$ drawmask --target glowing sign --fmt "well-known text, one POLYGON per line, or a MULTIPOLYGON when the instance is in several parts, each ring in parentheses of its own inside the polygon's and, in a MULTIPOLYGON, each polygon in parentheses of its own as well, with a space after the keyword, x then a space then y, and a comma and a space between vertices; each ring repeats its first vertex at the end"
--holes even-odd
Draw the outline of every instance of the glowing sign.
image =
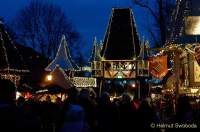
POLYGON ((186 16, 185 23, 185 34, 190 35, 200 35, 200 16, 188 16, 187 18, 186 16))
POLYGON ((137 65, 136 61, 126 60, 111 60, 109 61, 103 61, 103 69, 104 69, 103 73, 103 77, 106 78, 135 78, 136 76, 136 63, 137 65))

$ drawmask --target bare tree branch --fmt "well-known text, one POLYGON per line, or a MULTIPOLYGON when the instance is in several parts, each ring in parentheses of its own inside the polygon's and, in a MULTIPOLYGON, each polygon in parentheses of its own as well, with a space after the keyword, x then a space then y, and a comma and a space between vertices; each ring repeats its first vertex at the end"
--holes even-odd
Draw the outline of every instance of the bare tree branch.
POLYGON ((152 15, 158 24, 159 22, 159 20, 157 15, 152 8, 140 0, 133 0, 133 4, 134 2, 135 4, 140 6, 141 7, 146 8, 152 15))
POLYGON ((20 10, 18 14, 14 20, 13 21, 13 31, 16 31, 17 39, 18 43, 24 42, 36 50, 39 51, 45 56, 50 57, 48 56, 54 57, 56 53, 57 48, 60 42, 60 39, 63 33, 66 36, 67 40, 70 45, 77 41, 79 37, 78 33, 74 30, 72 25, 65 14, 60 7, 51 3, 47 3, 43 1, 37 0, 32 0, 29 5, 20 10))
POLYGON ((156 44, 157 46, 158 42, 161 42, 162 46, 165 42, 167 37, 167 31, 170 24, 170 17, 171 11, 173 8, 174 7, 172 3, 173 3, 173 0, 156 0, 154 1, 156 6, 152 7, 147 3, 143 0, 133 0, 133 4, 134 3, 139 6, 143 8, 145 8, 149 11, 151 15, 154 19, 156 23, 155 24, 157 25, 154 25, 159 31, 160 36, 159 37, 155 37, 155 32, 153 31, 149 28, 147 28, 147 30, 151 35, 154 40, 157 44, 156 44), (157 39, 155 38, 159 38, 160 40, 157 39))
POLYGON ((155 36, 155 35, 150 28, 147 28, 147 30, 150 34, 152 38, 155 43, 155 46, 159 47, 160 45, 158 41, 155 36))
POLYGON ((148 31, 152 39, 155 44, 155 46, 160 47, 158 46, 162 46, 158 43, 160 43, 157 39, 155 34, 150 27, 149 27, 145 25, 144 26, 144 27, 147 31, 147 33, 148 31))

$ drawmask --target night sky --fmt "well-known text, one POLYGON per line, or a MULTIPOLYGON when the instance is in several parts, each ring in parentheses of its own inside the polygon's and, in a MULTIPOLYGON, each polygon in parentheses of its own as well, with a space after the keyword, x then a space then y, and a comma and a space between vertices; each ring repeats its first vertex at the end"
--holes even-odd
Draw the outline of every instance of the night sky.
MULTIPOLYGON (((108 25, 109 19, 111 15, 112 8, 117 7, 131 7, 133 10, 136 22, 137 27, 141 40, 143 37, 151 41, 150 35, 147 34, 149 33, 145 30, 145 26, 146 26, 152 23, 150 15, 148 15, 146 11, 137 6, 134 6, 131 1, 132 0, 48 0, 56 4, 61 6, 62 10, 63 9, 75 28, 81 35, 83 40, 83 44, 86 52, 86 57, 90 55, 92 45, 94 37, 96 36, 98 41, 103 40, 104 38, 105 32, 108 25)), ((16 14, 20 9, 27 5, 30 1, 31 0, 1 0, 0 9, 0 17, 4 18, 6 22, 10 21, 16 14)))

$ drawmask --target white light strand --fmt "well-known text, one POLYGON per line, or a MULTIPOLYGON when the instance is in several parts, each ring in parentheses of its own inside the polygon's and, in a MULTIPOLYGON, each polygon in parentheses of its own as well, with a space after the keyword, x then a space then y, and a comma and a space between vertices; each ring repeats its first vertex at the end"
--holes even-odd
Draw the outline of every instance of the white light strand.
POLYGON ((13 41, 10 37, 10 36, 6 30, 5 33, 6 34, 8 38, 11 43, 11 44, 14 48, 14 49, 19 57, 20 57, 21 62, 23 62, 24 63, 22 55, 18 52, 18 50, 13 42, 13 41))
POLYGON ((0 31, 0 37, 2 42, 2 46, 4 51, 5 60, 6 58, 6 60, 8 70, 10 66, 9 63, 7 53, 5 46, 5 43, 4 42, 2 33, 0 31))
POLYGON ((0 76, 2 80, 3 79, 9 80, 15 84, 16 87, 19 82, 21 78, 19 75, 11 74, 1 74, 0 72, 0 76))
POLYGON ((0 38, 2 42, 2 46, 4 50, 4 55, 6 60, 7 66, 7 68, 3 69, 3 71, 7 71, 10 72, 8 71, 22 72, 29 72, 29 70, 24 70, 12 69, 10 68, 10 64, 8 58, 7 51, 5 45, 5 41, 4 43, 2 32, 4 32, 6 36, 7 36, 10 43, 13 47, 17 54, 17 56, 18 54, 22 63, 23 61, 22 55, 18 52, 18 51, 12 40, 9 35, 7 31, 5 29, 4 31, 2 27, 2 31, 0 33, 0 38))
POLYGON ((105 32, 104 39, 106 36, 107 35, 107 38, 106 38, 106 43, 103 44, 105 45, 105 49, 101 49, 104 50, 102 55, 102 59, 104 59, 104 56, 105 56, 105 52, 107 48, 107 43, 108 43, 108 36, 110 36, 111 24, 113 18, 113 14, 114 14, 114 9, 112 10, 112 13, 109 22, 106 29, 108 29, 108 32, 105 32), (109 33, 107 34, 107 33, 109 33))
MULTIPOLYGON (((136 49, 135 45, 136 46, 134 41, 135 41, 134 31, 133 30, 133 25, 135 29, 136 36, 139 36, 137 31, 136 30, 136 25, 135 21, 136 22, 132 11, 131 10, 130 17, 131 23, 130 21, 131 26, 132 40, 134 45, 133 44, 134 48, 134 53, 136 56, 136 49), (133 18, 133 19, 132 20, 132 18, 133 18), (134 23, 134 26, 133 24, 134 23)), ((134 55, 133 58, 134 60, 134 55)), ((130 10, 130 9, 129 8, 129 10, 130 10)), ((139 37, 138 38, 139 40, 139 37)))
POLYGON ((27 72, 31 72, 28 70, 22 70, 12 69, 7 68, 3 69, 0 69, 0 71, 5 71, 18 72, 25 72, 23 73, 27 72))
POLYGON ((64 69, 67 70, 74 70, 74 68, 72 64, 71 63, 70 57, 71 58, 69 50, 67 44, 64 34, 61 39, 61 42, 58 49, 56 56, 53 60, 45 69, 45 70, 50 71, 51 71, 51 67, 54 63, 56 65, 54 66, 59 65, 57 62, 58 58, 61 57, 65 59, 64 63, 65 62, 68 62, 72 69, 64 69), (61 56, 61 50, 64 50, 64 56, 61 56), (63 48, 65 49, 62 49, 63 48))
POLYGON ((92 61, 96 61, 97 53, 96 54, 97 50, 97 40, 96 35, 93 42, 93 44, 92 53, 90 57, 89 62, 91 61, 92 63, 92 61))

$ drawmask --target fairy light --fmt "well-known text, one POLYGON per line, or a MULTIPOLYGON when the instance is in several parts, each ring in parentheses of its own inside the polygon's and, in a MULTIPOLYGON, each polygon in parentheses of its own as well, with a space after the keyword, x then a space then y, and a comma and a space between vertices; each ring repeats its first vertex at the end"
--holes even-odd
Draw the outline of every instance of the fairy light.
POLYGON ((31 72, 28 70, 19 70, 15 69, 3 68, 5 69, 0 69, 0 73, 1 71, 4 72, 11 72, 24 73, 31 72))
POLYGON ((11 74, 1 74, 0 72, 0 78, 3 79, 9 80, 15 84, 16 87, 21 78, 19 75, 11 74))
MULTIPOLYGON (((134 52, 136 56, 136 52, 135 41, 134 43, 135 39, 133 28, 134 27, 137 38, 139 36, 137 31, 136 30, 136 25, 134 16, 132 11, 131 10, 130 17, 131 23, 130 21, 131 26, 132 38, 134 39, 132 39, 134 46, 134 52), (132 18, 134 19, 131 19, 132 18), (134 25, 133 26, 133 24, 134 24, 134 25)), ((133 56, 133 58, 134 58, 134 57, 133 56)))
POLYGON ((6 61, 8 69, 10 67, 8 59, 7 52, 6 50, 4 41, 2 37, 2 33, 0 31, 0 37, 2 38, 0 38, 2 42, 3 52, 4 50, 4 54, 6 61))
MULTIPOLYGON (((74 70, 74 66, 73 66, 71 61, 72 61, 68 47, 65 36, 63 35, 61 39, 61 42, 58 49, 56 56, 52 62, 44 69, 47 71, 51 71, 57 66, 55 65, 59 65, 59 60, 64 60, 64 62, 70 67, 63 67, 65 71, 66 70, 74 70), (68 68, 70 69, 65 69, 68 68)), ((77 65, 76 67, 78 67, 77 65)))
MULTIPOLYGON (((8 32, 5 30, 1 31, 4 32, 12 46, 19 57, 20 61, 23 62, 23 57, 22 56, 18 51, 10 36, 8 32)), ((7 53, 5 46, 5 43, 2 37, 2 33, 0 34, 1 38, 2 44, 4 51, 4 55, 7 63, 7 67, 9 67, 6 69, 11 69, 10 66, 7 53)), ((23 72, 29 72, 29 70, 22 70, 23 72)), ((20 72, 22 71, 20 70, 15 69, 13 69, 17 71, 15 72, 19 71, 20 72)))
MULTIPOLYGON (((136 35, 139 40, 137 29, 136 31, 136 24, 134 16, 132 10, 130 8, 128 9, 130 13, 129 14, 129 23, 131 27, 130 29, 131 31, 131 35, 133 47, 134 55, 133 53, 132 59, 134 59, 136 55, 136 47, 135 42, 136 44, 135 40, 136 42, 135 38, 137 37, 135 37, 136 35)), ((108 45, 108 43, 110 35, 111 29, 113 28, 112 25, 113 27, 112 21, 114 21, 114 18, 115 10, 113 7, 112 11, 111 18, 110 16, 109 22, 106 29, 107 29, 107 30, 104 36, 105 39, 104 44, 102 51, 103 51, 102 56, 102 57, 106 57, 106 53, 108 45)))
POLYGON ((97 87, 97 85, 96 78, 86 77, 75 77, 71 78, 72 81, 76 87, 97 87))
POLYGON ((1 43, 0 43, 2 47, 3 51, 3 53, 5 60, 6 65, 5 67, 0 69, 0 78, 3 79, 9 80, 13 82, 15 85, 16 86, 17 86, 21 78, 19 74, 20 73, 30 72, 28 71, 30 70, 20 69, 16 69, 15 67, 11 67, 11 64, 9 63, 8 54, 5 44, 5 39, 4 41, 3 35, 7 37, 5 38, 8 39, 8 43, 11 45, 15 52, 19 57, 20 61, 23 62, 23 60, 21 54, 20 55, 16 47, 11 38, 6 30, 4 30, 3 25, 3 23, 0 24, 2 24, 0 28, 2 29, 0 33, 0 39, 1 43), (10 74, 10 72, 14 73, 15 74, 10 74))
MULTIPOLYGON (((92 53, 89 60, 91 62, 91 66, 90 70, 87 71, 94 71, 92 76, 97 76, 95 77, 100 76, 98 71, 101 70, 101 59, 102 61, 100 54, 101 47, 101 43, 100 41, 100 45, 98 45, 96 37, 94 39, 92 53)), ((82 70, 84 70, 83 68, 82 70)))
POLYGON ((106 42, 105 40, 106 43, 104 43, 105 47, 105 50, 104 47, 102 48, 103 52, 102 56, 104 61, 105 59, 105 52, 107 48, 108 42, 108 36, 110 36, 111 24, 112 19, 113 20, 114 9, 113 8, 112 12, 109 22, 106 29, 108 29, 108 32, 105 32, 104 38, 106 38, 106 42), (106 37, 107 35, 107 39, 106 37))
POLYGON ((197 93, 199 90, 199 88, 192 88, 190 89, 192 94, 197 93))
POLYGON ((96 36, 94 39, 92 52, 91 56, 89 60, 90 62, 95 61, 100 61, 101 60, 100 53, 101 47, 102 46, 98 45, 96 36))
MULTIPOLYGON (((23 62, 23 58, 21 54, 18 52, 17 48, 11 39, 9 34, 6 32, 7 35, 10 41, 14 48, 16 52, 20 58, 20 61, 23 62)), ((20 70, 24 72, 29 72, 29 70, 20 70)))

